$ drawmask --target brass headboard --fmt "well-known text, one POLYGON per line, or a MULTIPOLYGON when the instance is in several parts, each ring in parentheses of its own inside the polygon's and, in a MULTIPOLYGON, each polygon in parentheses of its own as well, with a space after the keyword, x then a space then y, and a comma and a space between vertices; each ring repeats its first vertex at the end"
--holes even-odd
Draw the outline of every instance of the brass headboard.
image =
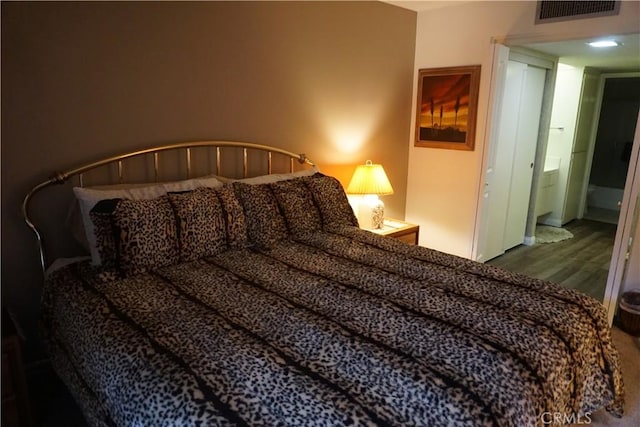
POLYGON ((39 228, 35 225, 30 212, 30 203, 35 194, 47 187, 54 184, 63 184, 73 177, 77 177, 79 186, 84 186, 84 177, 87 172, 110 165, 117 164, 118 183, 124 183, 125 160, 142 156, 152 156, 153 162, 153 179, 149 182, 159 182, 160 168, 159 153, 175 150, 182 150, 185 154, 186 179, 192 178, 192 149, 201 147, 215 149, 215 171, 208 171, 221 176, 222 154, 221 148, 231 147, 235 152, 240 151, 242 156, 242 177, 247 178, 249 171, 248 164, 250 152, 254 151, 266 153, 266 174, 273 174, 273 155, 277 154, 289 158, 288 172, 293 172, 295 162, 305 165, 316 166, 303 154, 298 154, 282 149, 260 144, 231 141, 205 141, 180 142, 133 151, 105 158, 64 171, 55 173, 48 179, 32 188, 26 195, 22 204, 22 213, 27 226, 34 232, 37 242, 41 267, 44 273, 47 266, 47 261, 42 234, 39 228))

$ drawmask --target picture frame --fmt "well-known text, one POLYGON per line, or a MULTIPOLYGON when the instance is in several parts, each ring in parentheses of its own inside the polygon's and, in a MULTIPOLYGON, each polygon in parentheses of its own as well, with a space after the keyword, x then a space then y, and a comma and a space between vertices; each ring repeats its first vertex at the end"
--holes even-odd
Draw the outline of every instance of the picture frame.
POLYGON ((421 147, 466 150, 473 151, 475 147, 475 134, 480 76, 480 65, 423 69, 418 72, 418 88, 414 146, 421 147))

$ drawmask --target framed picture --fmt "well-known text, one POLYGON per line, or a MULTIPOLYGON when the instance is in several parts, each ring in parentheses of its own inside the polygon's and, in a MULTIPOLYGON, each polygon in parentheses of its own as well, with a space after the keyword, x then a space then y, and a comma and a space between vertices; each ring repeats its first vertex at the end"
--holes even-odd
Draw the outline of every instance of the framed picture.
POLYGON ((475 140, 475 131, 480 74, 480 65, 471 66, 425 69, 419 69, 415 146, 465 150, 474 150, 475 140))

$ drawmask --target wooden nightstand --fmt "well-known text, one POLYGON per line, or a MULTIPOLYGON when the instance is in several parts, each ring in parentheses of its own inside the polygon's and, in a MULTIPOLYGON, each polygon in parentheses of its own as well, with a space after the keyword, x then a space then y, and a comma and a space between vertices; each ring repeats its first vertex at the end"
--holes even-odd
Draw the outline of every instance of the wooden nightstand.
POLYGON ((20 340, 14 324, 6 309, 3 306, 2 311, 2 426, 10 427, 19 426, 31 426, 32 422, 30 409, 27 395, 27 391, 24 370, 21 353, 20 340))
POLYGON ((384 218, 383 228, 374 230, 369 230, 375 233, 395 238, 407 243, 417 245, 419 236, 419 226, 415 224, 407 223, 408 222, 388 218, 384 218))

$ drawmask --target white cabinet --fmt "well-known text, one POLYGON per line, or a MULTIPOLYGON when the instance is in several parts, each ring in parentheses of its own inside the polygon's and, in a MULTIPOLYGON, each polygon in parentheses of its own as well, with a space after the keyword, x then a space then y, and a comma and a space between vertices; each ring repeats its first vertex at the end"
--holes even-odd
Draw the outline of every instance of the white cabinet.
POLYGON ((540 180, 539 189, 537 193, 536 200, 535 215, 539 216, 547 214, 552 211, 557 189, 558 173, 558 168, 545 170, 542 175, 540 180))
POLYGON ((557 182, 551 211, 536 207, 536 212, 545 210, 540 222, 559 227, 572 220, 582 216, 581 208, 586 190, 589 145, 597 125, 594 115, 596 110, 600 80, 598 74, 589 73, 580 67, 572 67, 560 64, 558 69, 551 118, 551 125, 547 148, 547 159, 560 159, 557 182))

